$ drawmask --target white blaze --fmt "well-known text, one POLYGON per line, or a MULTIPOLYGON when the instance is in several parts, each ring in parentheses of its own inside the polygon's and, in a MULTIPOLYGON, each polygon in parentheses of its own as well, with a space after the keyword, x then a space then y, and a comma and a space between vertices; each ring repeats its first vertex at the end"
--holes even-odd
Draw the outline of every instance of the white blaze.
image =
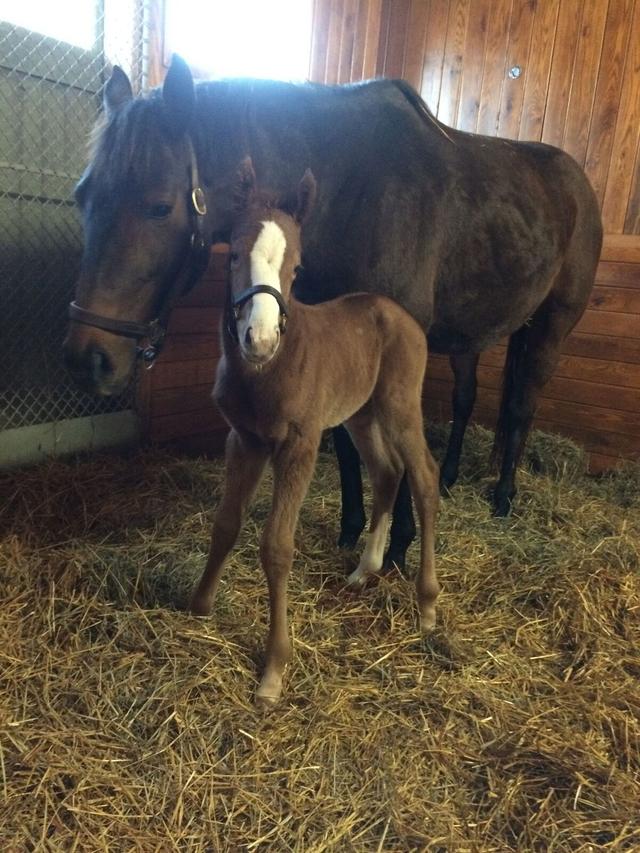
MULTIPOLYGON (((266 284, 281 292, 280 273, 286 248, 286 238, 281 228, 274 221, 265 221, 250 254, 251 276, 251 285, 266 284)), ((271 295, 263 293, 254 295, 250 303, 250 311, 244 327, 251 327, 251 337, 254 346, 267 345, 278 335, 280 309, 276 299, 271 295)))

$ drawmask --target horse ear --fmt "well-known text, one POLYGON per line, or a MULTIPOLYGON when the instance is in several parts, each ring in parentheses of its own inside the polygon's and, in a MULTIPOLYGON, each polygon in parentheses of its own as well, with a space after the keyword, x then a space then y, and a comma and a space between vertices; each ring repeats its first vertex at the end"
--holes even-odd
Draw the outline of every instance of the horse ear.
POLYGON ((133 98, 133 94, 130 82, 128 76, 119 66, 115 65, 105 87, 103 98, 103 103, 107 116, 109 117, 128 101, 133 98))
POLYGON ((304 174, 299 184, 298 189, 297 208, 295 214, 296 221, 301 224, 306 220, 312 209, 315 201, 317 188, 316 180, 310 169, 307 169, 304 174))
POLYGON ((234 194, 235 206, 238 211, 246 210, 255 192, 256 186, 256 177, 251 157, 247 156, 243 160, 238 167, 236 184, 234 194))
POLYGON ((162 94, 167 113, 169 128, 174 135, 182 135, 186 130, 195 109, 195 89, 192 74, 186 62, 178 54, 173 54, 171 63, 163 84, 162 94))

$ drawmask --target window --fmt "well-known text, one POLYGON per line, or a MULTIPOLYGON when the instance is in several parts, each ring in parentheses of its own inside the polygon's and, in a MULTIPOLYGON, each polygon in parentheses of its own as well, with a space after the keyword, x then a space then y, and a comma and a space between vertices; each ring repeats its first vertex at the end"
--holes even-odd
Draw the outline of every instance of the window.
POLYGON ((168 51, 178 53, 201 74, 211 77, 252 77, 291 80, 305 80, 309 72, 311 32, 312 0, 166 0, 165 40, 168 51))
POLYGON ((0 19, 60 41, 85 49, 93 47, 96 37, 96 4, 85 0, 75 0, 66 4, 63 9, 59 3, 50 0, 0 0, 0 19))

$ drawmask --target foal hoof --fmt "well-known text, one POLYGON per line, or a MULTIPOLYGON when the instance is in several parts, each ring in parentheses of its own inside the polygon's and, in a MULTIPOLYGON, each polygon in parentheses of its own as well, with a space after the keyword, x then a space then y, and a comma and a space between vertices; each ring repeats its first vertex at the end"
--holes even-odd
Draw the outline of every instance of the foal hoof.
POLYGON ((212 608, 212 604, 205 599, 197 596, 197 594, 194 594, 191 599, 189 610, 192 615, 201 617, 205 617, 210 615, 212 608))
POLYGON ((356 568, 346 579, 346 585, 353 589, 363 589, 368 579, 368 573, 364 572, 359 568, 356 568))
POLYGON ((427 633, 432 631, 436 626, 436 609, 434 604, 429 606, 425 607, 420 616, 420 629, 422 633, 427 633))
POLYGON ((282 681, 280 678, 264 676, 256 691, 255 698, 255 702, 256 706, 265 709, 273 708, 278 702, 280 698, 282 690, 282 681))

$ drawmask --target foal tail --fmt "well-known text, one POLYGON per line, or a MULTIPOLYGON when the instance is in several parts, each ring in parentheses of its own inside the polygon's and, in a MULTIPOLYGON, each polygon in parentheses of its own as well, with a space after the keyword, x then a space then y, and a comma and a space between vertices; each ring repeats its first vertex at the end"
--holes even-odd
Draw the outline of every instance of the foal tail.
POLYGON ((513 333, 510 337, 504 366, 501 399, 490 463, 492 467, 499 467, 502 457, 508 429, 509 413, 509 408, 517 398, 518 391, 522 386, 524 375, 524 365, 527 353, 528 341, 527 326, 524 325, 513 333))

